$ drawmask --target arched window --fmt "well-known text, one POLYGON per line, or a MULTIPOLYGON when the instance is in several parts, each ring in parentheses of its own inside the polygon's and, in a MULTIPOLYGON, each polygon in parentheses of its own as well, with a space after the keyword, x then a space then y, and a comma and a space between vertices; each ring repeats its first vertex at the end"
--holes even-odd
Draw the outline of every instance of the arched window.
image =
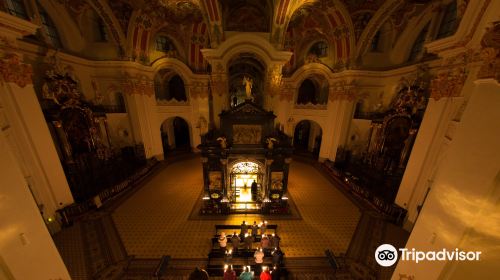
POLYGON ((4 0, 4 7, 7 12, 12 15, 23 19, 28 19, 27 13, 26 10, 23 0, 4 0))
POLYGON ((371 43, 371 51, 374 52, 380 51, 380 39, 381 33, 379 29, 375 35, 372 40, 371 43))
POLYGON ((173 76, 168 83, 167 100, 171 100, 174 99, 178 101, 187 101, 187 100, 184 83, 180 76, 178 75, 173 76))
POLYGON ((317 103, 317 89, 315 84, 312 80, 308 79, 307 79, 305 80, 304 80, 299 88, 297 100, 297 104, 306 104, 310 103, 315 104, 317 103))
POLYGON ((451 3, 447 5, 445 12, 442 19, 438 33, 436 39, 444 38, 450 36, 455 32, 457 25, 457 8, 456 1, 452 1, 451 3))
POLYGON ((175 47, 173 43, 168 37, 164 36, 158 36, 156 39, 156 50, 158 51, 165 52, 174 51, 175 49, 175 47))
POLYGON ((97 36, 97 40, 101 42, 108 42, 109 40, 109 35, 105 24, 101 17, 98 17, 97 23, 98 31, 97 36))
POLYGON ((158 101, 169 101, 174 100, 183 102, 187 101, 187 97, 184 83, 182 79, 179 75, 172 73, 168 71, 161 71, 167 69, 162 69, 155 77, 155 96, 158 101))
POLYGON ((38 8, 41 19, 43 30, 47 36, 50 41, 51 44, 56 48, 62 48, 62 45, 60 39, 59 34, 55 26, 55 25, 46 12, 39 4, 38 8))
POLYGON ((419 34, 417 38, 414 43, 409 56, 408 61, 412 62, 413 61, 417 60, 422 53, 425 40, 428 30, 429 23, 422 30, 419 34))
POLYGON ((308 53, 310 54, 314 54, 318 57, 326 57, 328 54, 328 46, 326 42, 323 41, 315 43, 311 48, 310 48, 308 53))

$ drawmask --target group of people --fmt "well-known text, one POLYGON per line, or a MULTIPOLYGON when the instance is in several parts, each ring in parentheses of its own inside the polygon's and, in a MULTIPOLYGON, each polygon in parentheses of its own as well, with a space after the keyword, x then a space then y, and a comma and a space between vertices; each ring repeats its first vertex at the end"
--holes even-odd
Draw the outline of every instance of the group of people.
POLYGON ((258 279, 265 280, 280 279, 282 270, 284 253, 281 250, 279 246, 280 240, 279 236, 274 233, 270 235, 266 234, 267 226, 267 220, 257 224, 255 220, 252 225, 247 225, 245 221, 243 221, 240 229, 240 233, 234 232, 231 236, 227 236, 223 231, 219 236, 218 241, 220 247, 225 253, 224 279, 230 280, 241 279, 241 280, 254 279, 254 275, 258 275, 258 279), (254 254, 255 267, 255 271, 252 271, 250 266, 245 266, 238 279, 236 273, 233 269, 232 265, 232 253, 240 249, 240 244, 243 243, 246 250, 251 250, 255 239, 259 235, 261 235, 260 242, 260 247, 257 248, 254 254), (263 266, 264 262, 264 258, 266 254, 271 254, 272 258, 273 269, 271 271, 268 266, 263 266), (227 244, 229 241, 232 245, 232 249, 227 249, 227 244))
POLYGON ((261 237, 260 246, 265 252, 269 252, 271 248, 279 248, 279 244, 280 240, 279 236, 274 233, 270 236, 266 235, 267 225, 267 220, 257 225, 256 220, 250 227, 251 233, 248 232, 249 228, 245 221, 241 224, 240 234, 238 235, 235 231, 230 238, 223 232, 220 235, 218 239, 219 246, 221 250, 226 251, 227 244, 229 239, 232 244, 232 250, 235 251, 239 250, 240 245, 243 241, 244 249, 251 250, 256 238, 259 233, 259 228, 261 237))
POLYGON ((232 266, 225 266, 223 280, 238 280, 236 279, 245 280, 251 280, 255 279, 266 280, 276 280, 281 278, 281 269, 275 266, 271 271, 268 266, 263 266, 258 279, 254 277, 257 273, 251 270, 250 266, 244 266, 242 271, 239 277, 236 276, 235 270, 233 270, 232 266))

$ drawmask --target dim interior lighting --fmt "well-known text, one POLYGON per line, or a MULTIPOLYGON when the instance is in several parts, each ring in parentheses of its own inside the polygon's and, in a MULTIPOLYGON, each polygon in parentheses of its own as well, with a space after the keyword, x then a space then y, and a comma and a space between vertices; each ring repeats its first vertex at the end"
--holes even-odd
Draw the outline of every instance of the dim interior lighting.
POLYGON ((50 223, 54 222, 54 218, 53 217, 49 217, 48 216, 47 221, 50 223))
POLYGON ((210 198, 209 194, 207 193, 205 193, 202 199, 203 200, 209 200, 210 198))
POLYGON ((265 197, 263 201, 264 203, 268 203, 272 201, 267 197, 265 197))
POLYGON ((283 200, 288 200, 288 198, 286 194, 283 194, 282 199, 283 200))
POLYGON ((229 199, 225 196, 224 196, 221 201, 223 203, 228 203, 229 201, 229 199))

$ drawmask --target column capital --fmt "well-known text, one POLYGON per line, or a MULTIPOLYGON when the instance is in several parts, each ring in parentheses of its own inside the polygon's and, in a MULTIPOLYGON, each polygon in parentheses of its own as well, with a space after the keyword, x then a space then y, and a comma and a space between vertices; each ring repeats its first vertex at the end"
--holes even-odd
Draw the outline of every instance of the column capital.
POLYGON ((353 101, 357 98, 358 94, 358 86, 356 80, 341 80, 336 82, 335 82, 330 86, 329 91, 329 101, 332 102, 336 100, 344 100, 353 101))
POLYGON ((134 75, 126 72, 125 71, 122 83, 123 92, 128 95, 136 94, 141 95, 145 95, 149 97, 154 96, 154 85, 152 80, 145 75, 137 74, 134 75))

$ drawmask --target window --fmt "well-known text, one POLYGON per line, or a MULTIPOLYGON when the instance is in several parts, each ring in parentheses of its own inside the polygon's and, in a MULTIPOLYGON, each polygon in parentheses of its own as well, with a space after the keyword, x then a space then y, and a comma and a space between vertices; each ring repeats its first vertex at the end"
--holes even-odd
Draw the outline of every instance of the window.
POLYGON ((307 79, 305 80, 304 80, 299 88, 297 100, 297 104, 306 104, 310 103, 313 104, 317 104, 317 89, 315 84, 312 80, 308 79, 307 79))
POLYGON ((156 50, 158 51, 167 52, 175 50, 174 46, 172 42, 168 37, 164 36, 158 36, 156 39, 156 50))
POLYGON ((419 34, 417 38, 414 43, 409 56, 408 61, 415 61, 421 54, 423 50, 423 47, 427 33, 429 24, 427 24, 419 34))
POLYGON ((59 36, 58 32, 54 24, 48 15, 43 8, 39 6, 38 8, 44 30, 52 45, 57 48, 62 48, 62 45, 59 36))
POLYGON ((315 54, 318 57, 325 57, 327 56, 328 46, 326 43, 327 42, 317 42, 310 48, 309 53, 315 54))
POLYGON ((379 29, 375 35, 372 40, 371 43, 371 51, 375 52, 378 51, 379 51, 379 45, 381 33, 379 29))
POLYGON ((444 38, 452 35, 455 31, 457 26, 456 27, 457 21, 457 8, 456 1, 452 1, 451 3, 447 5, 446 10, 443 16, 436 39, 444 38))
POLYGON ((103 42, 107 42, 109 41, 109 37, 106 26, 104 23, 104 22, 100 16, 98 19, 98 41, 103 42))
POLYGON ((4 4, 7 11, 9 13, 14 16, 24 19, 28 19, 28 18, 25 6, 23 0, 5 0, 4 4))

